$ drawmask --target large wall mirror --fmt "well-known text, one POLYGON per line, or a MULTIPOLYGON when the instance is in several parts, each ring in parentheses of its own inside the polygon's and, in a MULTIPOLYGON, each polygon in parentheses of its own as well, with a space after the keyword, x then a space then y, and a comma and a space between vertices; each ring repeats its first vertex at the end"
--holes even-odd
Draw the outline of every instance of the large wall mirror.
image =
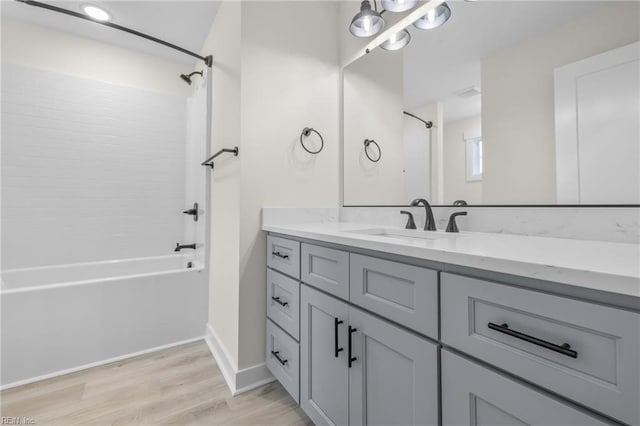
POLYGON ((640 104, 639 31, 640 6, 639 2, 591 1, 450 1, 451 18, 442 26, 424 31, 410 25, 411 42, 401 50, 389 51, 377 48, 344 67, 344 205, 405 205, 415 198, 426 198, 438 206, 463 201, 470 205, 640 205, 640 104))

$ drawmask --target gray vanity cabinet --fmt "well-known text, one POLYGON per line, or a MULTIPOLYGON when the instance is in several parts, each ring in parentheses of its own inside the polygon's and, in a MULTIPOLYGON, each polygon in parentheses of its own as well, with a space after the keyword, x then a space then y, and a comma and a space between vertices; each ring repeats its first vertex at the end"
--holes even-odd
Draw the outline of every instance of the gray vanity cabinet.
POLYGON ((423 338, 305 285, 301 286, 301 332, 300 395, 302 408, 316 424, 337 425, 387 425, 391 424, 416 425, 438 425, 438 346, 423 338))
POLYGON ((347 328, 349 312, 348 304, 303 285, 301 289, 300 354, 300 405, 316 425, 346 425, 349 419, 349 396, 348 392, 349 376, 347 357, 347 328))
POLYGON ((522 425, 588 426, 620 422, 631 425, 640 425, 640 312, 607 306, 594 299, 583 300, 553 292, 542 292, 534 285, 511 276, 495 274, 490 279, 480 272, 432 262, 427 265, 412 259, 346 247, 302 242, 270 235, 267 280, 267 366, 316 425, 522 425))
POLYGON ((301 279, 302 281, 345 300, 349 300, 349 253, 344 251, 303 243, 301 246, 301 279))
POLYGON ((444 349, 442 355, 442 426, 474 425, 478 426, 519 425, 579 426, 602 425, 606 424, 588 414, 523 384, 444 349))
POLYGON ((349 371, 349 413, 350 425, 438 425, 438 345, 356 308, 351 307, 349 314, 349 325, 356 330, 352 335, 352 355, 355 359, 349 371))

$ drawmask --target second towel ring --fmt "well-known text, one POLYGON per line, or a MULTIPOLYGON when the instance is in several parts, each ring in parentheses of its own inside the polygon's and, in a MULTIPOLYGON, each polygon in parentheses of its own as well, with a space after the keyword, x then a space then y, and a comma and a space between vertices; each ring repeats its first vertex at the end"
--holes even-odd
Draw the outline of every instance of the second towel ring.
POLYGON ((322 135, 316 130, 312 128, 306 127, 305 127, 302 132, 300 136, 300 142, 302 146, 305 151, 311 154, 317 154, 321 152, 324 146, 324 141, 322 135), (320 148, 316 151, 312 151, 308 149, 305 145, 303 141, 303 137, 309 137, 312 132, 316 133, 319 137, 321 142, 321 144, 320 148))
POLYGON ((370 161, 374 162, 378 162, 381 158, 381 149, 380 147, 376 141, 371 139, 365 139, 364 142, 364 150, 365 154, 370 161), (378 154, 377 159, 375 159, 370 156, 368 152, 368 148, 370 144, 374 144, 377 148, 378 150, 378 154))

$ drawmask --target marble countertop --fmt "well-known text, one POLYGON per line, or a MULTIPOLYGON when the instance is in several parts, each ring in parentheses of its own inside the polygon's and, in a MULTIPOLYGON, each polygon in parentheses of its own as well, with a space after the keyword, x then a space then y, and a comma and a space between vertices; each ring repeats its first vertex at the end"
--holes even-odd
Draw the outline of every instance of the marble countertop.
POLYGON ((458 234, 447 234, 439 230, 435 239, 412 238, 428 231, 408 231, 401 228, 340 222, 324 222, 291 225, 281 224, 264 224, 262 230, 281 234, 418 258, 561 283, 640 298, 640 245, 635 244, 500 234, 465 232, 458 234), (384 230, 402 235, 370 235, 365 232, 377 233, 384 230))

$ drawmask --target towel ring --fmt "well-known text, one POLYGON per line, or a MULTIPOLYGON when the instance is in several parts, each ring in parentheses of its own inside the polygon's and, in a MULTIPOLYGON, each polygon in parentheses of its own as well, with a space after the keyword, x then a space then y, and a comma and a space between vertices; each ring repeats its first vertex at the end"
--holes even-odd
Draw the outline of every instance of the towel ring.
POLYGON ((321 152, 324 146, 324 141, 322 135, 316 130, 312 128, 306 127, 305 127, 302 132, 300 136, 300 142, 302 146, 305 151, 311 154, 317 154, 321 152), (316 133, 319 137, 321 142, 321 144, 320 148, 316 151, 312 151, 308 149, 305 145, 303 141, 303 136, 306 137, 310 136, 311 132, 312 132, 316 133))
POLYGON ((378 162, 381 158, 381 149, 377 142, 374 140, 369 139, 365 139, 364 142, 364 150, 365 154, 370 161, 374 162, 378 162), (378 151, 378 154, 377 159, 372 158, 369 154, 368 149, 369 145, 370 145, 373 144, 377 147, 378 151))

